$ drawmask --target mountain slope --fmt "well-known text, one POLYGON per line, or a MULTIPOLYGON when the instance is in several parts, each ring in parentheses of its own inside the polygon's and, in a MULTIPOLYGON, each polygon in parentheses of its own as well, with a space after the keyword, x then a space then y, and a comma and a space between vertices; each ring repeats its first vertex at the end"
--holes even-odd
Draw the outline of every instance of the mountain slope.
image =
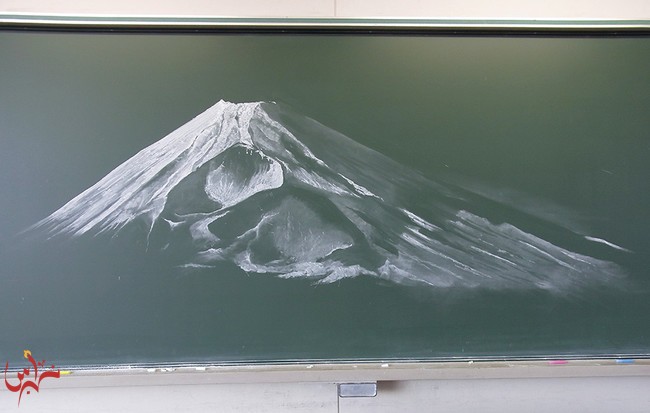
MULTIPOLYGON (((232 103, 220 101, 175 131, 133 156, 98 182, 33 227, 60 236, 115 234, 130 225, 141 225, 148 229, 143 233, 152 248, 187 252, 183 266, 210 266, 218 262, 232 262, 244 271, 274 274, 284 277, 309 277, 326 283, 363 274, 401 283, 425 284, 437 287, 535 288, 562 291, 592 283, 613 283, 623 275, 616 264, 566 249, 507 222, 494 223, 478 214, 476 206, 460 189, 435 182, 316 122, 271 103, 232 103), (416 214, 411 200, 417 198, 420 206, 416 214)), ((558 228, 560 235, 571 232, 566 228, 558 228)))

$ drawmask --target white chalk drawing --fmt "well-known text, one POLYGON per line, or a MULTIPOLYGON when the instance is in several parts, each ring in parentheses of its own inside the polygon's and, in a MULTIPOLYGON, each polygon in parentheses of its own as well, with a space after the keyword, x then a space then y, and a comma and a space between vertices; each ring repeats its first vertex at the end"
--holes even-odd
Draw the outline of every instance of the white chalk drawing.
MULTIPOLYGON (((363 274, 395 282, 437 287, 536 288, 558 291, 595 282, 614 282, 623 276, 617 264, 568 250, 506 222, 493 222, 462 206, 466 199, 452 188, 424 177, 415 171, 316 122, 273 103, 232 103, 220 101, 164 138, 148 146, 46 218, 34 225, 32 229, 48 231, 49 236, 114 235, 137 224, 151 248, 168 249, 182 248, 189 251, 184 267, 209 267, 225 260, 247 272, 272 274, 281 277, 306 277, 324 284, 363 274), (418 212, 408 206, 418 197, 418 212)), ((594 242, 618 250, 622 248, 597 237, 583 237, 583 242, 594 242)))

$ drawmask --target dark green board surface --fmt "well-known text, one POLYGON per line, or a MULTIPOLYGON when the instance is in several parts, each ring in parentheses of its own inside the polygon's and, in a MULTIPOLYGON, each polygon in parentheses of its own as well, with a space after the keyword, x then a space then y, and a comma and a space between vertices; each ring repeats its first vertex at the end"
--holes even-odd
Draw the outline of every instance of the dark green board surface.
MULTIPOLYGON (((262 362, 296 360, 434 359, 447 358, 636 355, 650 354, 650 68, 650 38, 577 38, 318 35, 116 34, 9 32, 0 33, 0 360, 19 361, 25 347, 59 365, 90 365, 195 362, 262 362), (179 265, 192 255, 162 249, 162 241, 148 249, 136 227, 97 236, 92 231, 77 237, 40 228, 20 233, 54 212, 136 154, 221 100, 232 102, 276 102, 265 109, 329 164, 335 173, 355 169, 370 192, 390 192, 395 173, 412 183, 399 186, 399 195, 357 204, 375 219, 375 230, 392 223, 376 210, 384 205, 406 209, 442 229, 440 233, 415 228, 443 253, 455 237, 453 254, 468 262, 454 263, 451 273, 477 259, 484 268, 476 279, 457 273, 458 280, 429 285, 420 280, 438 280, 434 270, 408 282, 370 267, 367 250, 351 251, 347 259, 364 267, 360 275, 320 284, 323 276, 286 278, 246 271, 233 258, 190 270, 179 265), (509 250, 494 261, 477 247, 510 241, 511 264, 502 264, 509 250), (464 232, 454 225, 471 221, 481 228, 464 232), (500 272, 519 265, 529 266, 521 274, 500 272), (335 137, 334 130, 363 146, 335 137)), ((325 222, 345 233, 341 205, 308 191, 281 187, 256 193, 246 208, 287 199, 304 200, 299 232, 284 232, 289 239, 325 222)), ((377 245, 388 242, 383 256, 403 252, 390 236, 375 233, 377 245)), ((234 206, 243 226, 253 227, 244 207, 234 206)), ((305 252, 294 260, 324 261, 305 252)))

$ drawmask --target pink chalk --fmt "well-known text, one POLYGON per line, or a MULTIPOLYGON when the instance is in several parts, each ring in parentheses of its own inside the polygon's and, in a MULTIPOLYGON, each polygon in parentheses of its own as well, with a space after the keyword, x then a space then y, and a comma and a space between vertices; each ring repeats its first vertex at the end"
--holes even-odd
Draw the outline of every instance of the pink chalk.
POLYGON ((568 361, 566 360, 552 360, 548 362, 551 365, 559 365, 568 364, 568 361))

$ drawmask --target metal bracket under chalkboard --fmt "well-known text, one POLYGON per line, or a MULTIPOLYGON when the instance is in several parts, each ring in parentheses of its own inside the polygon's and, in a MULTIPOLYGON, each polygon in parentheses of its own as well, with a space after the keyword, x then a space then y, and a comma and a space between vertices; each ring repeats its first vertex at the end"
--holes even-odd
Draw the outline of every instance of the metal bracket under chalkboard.
POLYGON ((338 384, 338 393, 339 397, 343 398, 352 397, 375 397, 377 394, 377 382, 366 382, 362 383, 344 383, 338 384))

